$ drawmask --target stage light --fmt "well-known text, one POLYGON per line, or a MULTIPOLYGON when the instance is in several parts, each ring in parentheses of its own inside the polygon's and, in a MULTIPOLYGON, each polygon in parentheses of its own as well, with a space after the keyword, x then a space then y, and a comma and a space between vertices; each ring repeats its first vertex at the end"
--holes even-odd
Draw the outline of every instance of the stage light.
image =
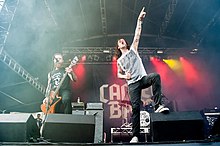
POLYGON ((179 59, 181 62, 184 58, 183 57, 179 57, 179 59))
POLYGON ((173 73, 170 69, 166 63, 159 59, 155 57, 152 57, 151 59, 151 63, 152 63, 156 71, 156 72, 160 74, 161 78, 164 82, 162 83, 166 83, 166 87, 171 87, 173 84, 173 78, 174 76, 172 75, 173 73))
POLYGON ((94 57, 94 59, 93 57, 94 61, 99 61, 99 56, 97 55, 92 56, 94 57))
POLYGON ((111 65, 112 65, 112 75, 116 77, 117 77, 117 64, 116 60, 114 61, 113 61, 111 65))
POLYGON ((197 84, 197 82, 198 84, 200 79, 199 77, 199 73, 197 69, 196 71, 196 68, 193 63, 192 64, 189 60, 182 58, 181 61, 182 67, 183 65, 183 70, 187 84, 191 86, 193 86, 197 84))
POLYGON ((163 54, 164 53, 163 50, 157 50, 157 54, 163 54))
POLYGON ((112 61, 115 62, 117 61, 117 57, 115 55, 112 57, 112 61))
POLYGON ((171 69, 177 73, 182 71, 182 67, 180 61, 173 59, 163 59, 163 60, 170 68, 171 69))
POLYGON ((154 61, 155 59, 155 57, 151 56, 150 57, 150 61, 154 61))
POLYGON ((191 51, 198 51, 198 49, 196 48, 191 51))
POLYGON ((88 57, 88 61, 93 61, 93 59, 92 55, 88 55, 87 59, 88 57))
POLYGON ((198 53, 198 49, 196 48, 195 48, 191 50, 190 53, 191 54, 197 54, 198 53))
POLYGON ((86 55, 83 55, 81 59, 83 62, 86 61, 86 55))
POLYGON ((106 61, 111 61, 112 56, 111 55, 107 55, 106 57, 106 61))
POLYGON ((85 64, 81 63, 79 64, 78 65, 73 67, 73 70, 77 77, 78 81, 76 82, 74 82, 73 87, 77 89, 81 87, 85 86, 85 75, 86 71, 85 64))
POLYGON ((115 77, 117 77, 117 56, 115 54, 112 58, 112 75, 115 77))
POLYGON ((156 61, 160 61, 160 57, 158 56, 150 56, 150 61, 154 61, 155 62, 156 61))
POLYGON ((103 50, 103 53, 110 53, 110 51, 108 50, 103 50))

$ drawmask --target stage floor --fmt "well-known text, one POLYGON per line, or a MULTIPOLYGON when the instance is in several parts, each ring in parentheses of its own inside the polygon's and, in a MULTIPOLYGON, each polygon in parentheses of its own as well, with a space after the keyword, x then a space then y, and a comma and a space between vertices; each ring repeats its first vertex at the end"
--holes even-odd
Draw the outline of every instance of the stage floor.
POLYGON ((81 146, 123 146, 127 145, 136 146, 142 145, 155 146, 205 146, 203 145, 210 146, 220 146, 220 140, 216 141, 212 141, 205 140, 201 141, 195 141, 177 142, 147 142, 131 144, 132 143, 68 143, 62 142, 58 143, 44 142, 33 142, 35 143, 27 142, 0 142, 0 145, 14 146, 15 145, 30 145, 28 146, 35 145, 41 146, 46 145, 57 145, 61 146, 64 145, 81 146))

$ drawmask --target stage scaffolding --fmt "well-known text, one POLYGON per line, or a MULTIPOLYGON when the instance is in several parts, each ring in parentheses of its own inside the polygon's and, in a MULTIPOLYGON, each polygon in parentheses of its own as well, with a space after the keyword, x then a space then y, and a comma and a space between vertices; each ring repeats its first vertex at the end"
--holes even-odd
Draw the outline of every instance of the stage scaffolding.
MULTIPOLYGON (((115 47, 63 47, 62 49, 62 53, 64 56, 65 60, 71 60, 74 56, 78 56, 76 57, 81 58, 84 54, 86 57, 86 61, 83 63, 89 63, 93 64, 100 63, 111 63, 113 60, 114 55, 115 57, 115 47)), ((192 48, 174 48, 154 47, 139 47, 138 50, 140 57, 145 60, 150 60, 150 57, 168 58, 170 57, 174 58, 179 56, 183 54, 190 54, 192 50, 192 48), (181 49, 181 54, 180 53, 179 49, 180 51, 181 49)))
POLYGON ((7 53, 4 49, 9 32, 14 16, 16 12, 17 7, 19 3, 19 0, 6 0, 4 1, 0 1, 0 60, 16 73, 20 76, 25 80, 27 81, 34 87, 42 93, 44 94, 45 92, 45 87, 38 81, 29 73, 18 63, 7 53))

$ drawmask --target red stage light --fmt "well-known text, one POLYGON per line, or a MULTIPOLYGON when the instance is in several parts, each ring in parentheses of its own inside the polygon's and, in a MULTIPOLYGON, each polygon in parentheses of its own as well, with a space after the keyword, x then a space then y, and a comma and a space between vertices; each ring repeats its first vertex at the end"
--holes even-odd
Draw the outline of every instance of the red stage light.
POLYGON ((114 55, 112 58, 112 72, 114 76, 117 76, 117 57, 114 55))
POLYGON ((83 55, 81 59, 83 62, 86 61, 86 55, 83 55))
POLYGON ((179 57, 180 62, 181 61, 184 60, 184 57, 179 57))
POLYGON ((195 85, 192 83, 198 83, 200 79, 199 78, 199 73, 195 67, 191 62, 187 60, 182 57, 181 56, 180 60, 182 64, 184 73, 185 74, 185 78, 187 82, 188 85, 195 85))
POLYGON ((77 64, 73 69, 73 70, 77 77, 78 81, 76 82, 74 82, 73 87, 77 89, 78 88, 83 87, 85 83, 85 71, 86 73, 85 68, 85 64, 81 63, 77 64))
POLYGON ((113 62, 116 62, 117 61, 117 57, 115 56, 113 56, 112 59, 113 62))
POLYGON ((155 59, 156 58, 151 56, 150 59, 150 61, 154 61, 155 59))

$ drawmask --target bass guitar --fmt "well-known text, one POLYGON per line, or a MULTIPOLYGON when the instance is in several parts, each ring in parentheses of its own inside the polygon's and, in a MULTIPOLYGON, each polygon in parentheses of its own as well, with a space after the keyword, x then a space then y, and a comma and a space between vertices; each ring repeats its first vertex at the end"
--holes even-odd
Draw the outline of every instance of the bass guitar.
MULTIPOLYGON (((48 114, 55 113, 55 108, 58 102, 59 103, 61 101, 62 97, 59 97, 58 94, 59 90, 65 79, 68 73, 66 71, 62 78, 58 86, 55 91, 51 91, 49 95, 45 98, 47 98, 47 102, 42 104, 41 105, 41 109, 43 113, 48 114)), ((77 64, 76 63, 78 62, 78 57, 76 57, 78 56, 74 57, 69 66, 69 68, 73 68, 71 67, 77 64)))

